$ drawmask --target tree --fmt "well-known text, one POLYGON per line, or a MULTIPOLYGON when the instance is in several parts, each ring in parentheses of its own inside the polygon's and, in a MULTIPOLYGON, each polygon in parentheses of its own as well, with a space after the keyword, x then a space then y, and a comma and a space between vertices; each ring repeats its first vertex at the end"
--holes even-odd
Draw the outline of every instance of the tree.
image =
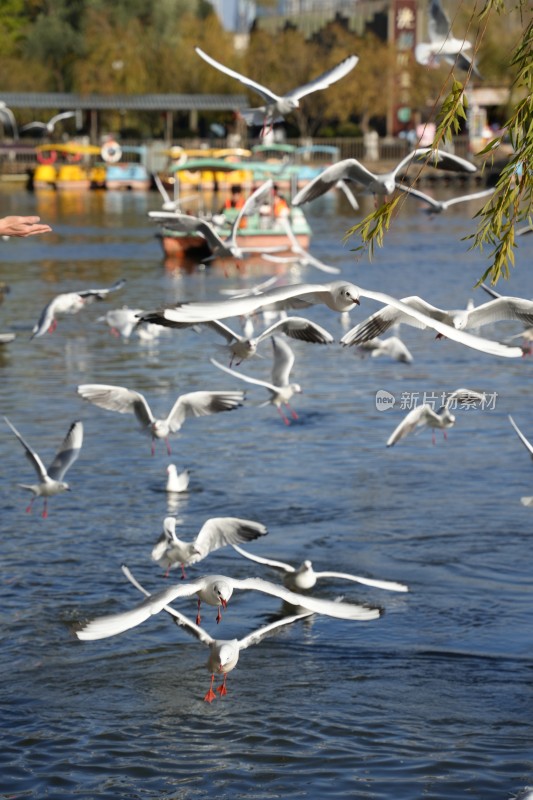
MULTIPOLYGON (((493 139, 478 155, 485 158, 496 157, 505 135, 510 138, 514 153, 502 170, 497 181, 494 194, 477 215, 478 223, 476 232, 465 238, 472 240, 472 246, 481 249, 490 246, 489 264, 479 282, 489 278, 494 285, 501 277, 509 277, 510 267, 514 264, 515 226, 517 222, 531 217, 533 201, 533 20, 527 13, 525 0, 519 0, 519 5, 510 12, 506 11, 503 0, 487 0, 477 19, 481 26, 473 52, 478 51, 493 14, 518 13, 523 26, 519 41, 509 62, 509 67, 513 75, 511 107, 505 125, 505 131, 493 139)), ((450 140, 466 119, 466 89, 471 78, 470 72, 463 83, 455 78, 453 66, 449 73, 450 88, 442 87, 443 100, 436 115, 437 126, 432 148, 436 150, 450 140)), ((345 239, 358 234, 362 237, 362 245, 356 250, 367 249, 371 257, 374 245, 381 246, 399 204, 404 198, 397 197, 383 205, 347 231, 345 239)), ((477 18, 473 13, 471 22, 477 18)))

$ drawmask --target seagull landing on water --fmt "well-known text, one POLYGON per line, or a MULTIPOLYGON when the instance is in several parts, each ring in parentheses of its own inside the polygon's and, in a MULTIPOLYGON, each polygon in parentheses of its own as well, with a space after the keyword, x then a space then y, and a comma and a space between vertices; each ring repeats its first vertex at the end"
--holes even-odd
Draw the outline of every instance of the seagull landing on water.
POLYGON ((450 407, 456 404, 466 407, 475 406, 476 403, 482 403, 487 399, 485 394, 462 388, 448 394, 444 403, 436 412, 430 403, 425 403, 412 409, 393 432, 387 441, 386 446, 391 447, 419 427, 426 426, 433 429, 433 444, 435 444, 435 429, 442 429, 446 439, 446 429, 451 427, 455 424, 456 418, 451 412, 450 407))
POLYGON ((267 529, 263 524, 250 520, 231 517, 212 518, 206 521, 193 541, 187 542, 179 538, 176 534, 176 518, 169 516, 163 521, 163 532, 152 549, 151 558, 166 570, 165 577, 169 575, 171 569, 181 567, 182 579, 186 578, 185 567, 197 563, 205 558, 212 552, 226 545, 249 542, 267 534, 267 529))
POLYGON ((69 484, 62 480, 70 467, 78 457, 83 443, 83 425, 81 421, 76 421, 71 425, 67 434, 50 466, 46 469, 40 457, 27 443, 8 419, 4 417, 5 421, 25 449, 26 456, 36 471, 39 480, 37 484, 19 484, 22 488, 30 490, 34 495, 26 509, 27 514, 31 511, 33 503, 37 497, 44 497, 44 503, 42 518, 48 517, 47 504, 47 498, 70 490, 69 484))
POLYGON ((84 384, 78 386, 77 393, 84 399, 107 410, 134 414, 140 424, 142 432, 150 436, 152 441, 152 456, 155 452, 154 445, 155 439, 165 439, 168 455, 171 453, 168 437, 172 433, 178 432, 187 418, 205 416, 224 411, 231 411, 241 406, 245 398, 244 392, 212 391, 201 391, 184 394, 178 397, 167 417, 158 419, 153 414, 145 398, 141 393, 119 386, 99 384, 84 384))
MULTIPOLYGON (((299 620, 312 616, 314 612, 306 611, 290 616, 284 617, 256 630, 239 640, 235 639, 231 640, 215 639, 197 624, 170 606, 165 606, 163 610, 173 617, 175 623, 197 638, 200 642, 209 648, 209 655, 206 666, 211 674, 210 688, 203 699, 207 702, 212 702, 216 697, 213 685, 217 674, 222 675, 222 683, 215 689, 221 697, 227 694, 226 682, 227 674, 235 668, 239 660, 240 652, 252 645, 258 643, 270 632, 299 620)), ((125 575, 136 588, 149 599, 150 593, 141 586, 124 564, 122 568, 125 575)))
POLYGON ((282 95, 278 95, 259 83, 225 66, 208 55, 198 47, 195 48, 196 53, 209 64, 220 71, 236 79, 241 83, 259 94, 265 100, 265 106, 238 111, 248 125, 262 125, 261 136, 277 122, 282 121, 284 116, 298 108, 300 99, 315 91, 325 89, 345 76, 355 67, 359 60, 357 56, 351 54, 338 64, 304 85, 282 95))
POLYGON ((124 278, 114 283, 111 287, 103 289, 98 289, 84 290, 76 292, 62 293, 58 295, 47 304, 42 311, 38 321, 33 328, 31 338, 39 337, 48 332, 51 333, 56 330, 57 324, 56 316, 59 314, 74 314, 79 312, 88 304, 96 300, 102 300, 106 298, 109 293, 116 291, 122 288, 126 282, 124 278))
POLYGON ((292 605, 300 606, 309 611, 345 620, 369 621, 381 617, 381 608, 335 601, 295 593, 280 585, 258 578, 235 579, 221 575, 208 575, 186 583, 175 584, 152 595, 146 600, 129 611, 99 617, 82 624, 75 632, 78 638, 84 640, 96 640, 111 637, 131 629, 141 624, 152 616, 159 613, 170 603, 179 598, 189 598, 196 595, 199 601, 218 608, 217 621, 220 622, 220 607, 225 609, 235 590, 252 590, 276 597, 292 605))
POLYGON ((344 573, 328 571, 316 572, 310 560, 304 560, 300 566, 296 568, 286 563, 254 555, 234 544, 233 548, 240 554, 254 562, 268 566, 283 574, 283 584, 292 591, 298 592, 313 589, 319 579, 339 579, 352 581, 365 585, 390 591, 403 592, 410 591, 406 585, 395 582, 367 578, 344 573))

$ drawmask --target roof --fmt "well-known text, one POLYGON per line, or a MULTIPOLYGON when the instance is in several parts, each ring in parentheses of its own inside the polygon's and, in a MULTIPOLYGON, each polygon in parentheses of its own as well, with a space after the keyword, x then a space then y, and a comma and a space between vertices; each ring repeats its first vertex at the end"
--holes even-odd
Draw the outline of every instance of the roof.
POLYGON ((220 111, 244 108, 249 105, 245 95, 199 94, 154 94, 132 95, 81 95, 65 93, 0 92, 0 103, 5 103, 10 109, 23 108, 39 109, 106 110, 171 111, 187 111, 195 109, 201 111, 220 111))

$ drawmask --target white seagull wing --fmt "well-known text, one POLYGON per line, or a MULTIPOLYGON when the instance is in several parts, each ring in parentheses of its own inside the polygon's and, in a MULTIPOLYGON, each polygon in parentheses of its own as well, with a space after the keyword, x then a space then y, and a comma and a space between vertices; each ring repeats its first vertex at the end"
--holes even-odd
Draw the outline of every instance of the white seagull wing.
POLYGON ((328 167, 311 181, 298 191, 292 201, 292 206, 298 206, 308 202, 326 193, 327 191, 336 186, 339 181, 344 180, 353 181, 361 184, 367 186, 376 179, 376 175, 368 170, 356 159, 351 158, 342 160, 328 167))
POLYGON ((290 565, 283 562, 277 561, 249 553, 235 544, 232 544, 233 548, 240 554, 253 561, 273 568, 285 573, 294 573, 295 569, 290 565))
POLYGON ((29 445, 9 420, 8 418, 4 416, 5 421, 22 445, 24 447, 26 456, 34 468, 40 480, 44 480, 46 478, 47 472, 43 463, 39 456, 29 445))
POLYGON ((95 618, 82 625, 79 630, 75 631, 77 638, 84 640, 96 640, 110 637, 126 631, 141 624, 151 616, 159 613, 171 602, 179 597, 188 597, 199 591, 206 585, 203 577, 199 579, 182 584, 171 586, 159 592, 150 595, 141 603, 132 609, 124 612, 95 618))
POLYGON ((260 578, 248 578, 244 579, 231 579, 234 589, 259 591, 279 598, 294 605, 300 606, 314 612, 342 619, 361 620, 370 620, 379 618, 381 612, 379 608, 333 601, 299 594, 260 578))
MULTIPOLYGON (((393 306, 387 305, 348 331, 340 340, 341 344, 346 345, 357 344, 372 340, 388 330, 396 324, 401 323, 424 329, 426 325, 410 315, 393 306)), ((443 320, 448 318, 447 312, 431 305, 418 296, 402 297, 402 302, 412 308, 419 310, 429 316, 438 316, 443 320)))
POLYGON ((276 387, 269 383, 249 376, 225 366, 215 360, 211 357, 210 361, 213 365, 229 374, 234 376, 245 382, 261 386, 265 388, 273 393, 277 393, 276 387))
MULTIPOLYGON (((241 221, 244 216, 253 214, 260 206, 264 197, 271 189, 273 185, 273 180, 268 179, 255 190, 246 200, 240 209, 232 225, 230 239, 233 246, 237 247, 237 237, 239 232, 241 221)), ((261 251, 260 247, 255 250, 261 251)))
POLYGON ((229 411, 241 406, 244 400, 244 394, 240 391, 197 391, 179 396, 167 418, 171 432, 177 432, 186 418, 204 416, 224 411, 229 411))
POLYGON ((257 343, 268 337, 277 331, 283 332, 288 337, 294 339, 313 343, 328 344, 334 342, 334 337, 327 331, 316 323, 301 317, 286 317, 275 322, 264 331, 255 339, 257 343))
POLYGON ((243 339, 244 338, 237 334, 226 325, 218 320, 211 320, 200 324, 201 324, 213 330, 223 337, 228 343, 236 342, 243 339))
POLYGON ((201 556, 205 556, 209 553, 226 545, 252 541, 259 537, 267 534, 267 529, 263 524, 250 520, 232 517, 221 517, 208 519, 202 527, 194 542, 195 548, 201 556))
POLYGON ((245 649, 250 646, 258 643, 267 635, 271 632, 279 628, 286 626, 295 622, 313 615, 316 612, 310 611, 306 611, 295 615, 283 617, 273 622, 254 631, 246 636, 238 642, 239 650, 245 649))
POLYGON ((290 375, 295 359, 294 353, 288 344, 280 337, 276 336, 272 336, 273 356, 274 356, 272 370, 271 374, 272 384, 279 387, 288 386, 290 381, 290 375))
POLYGON ((170 197, 158 173, 154 172, 153 175, 154 182, 157 188, 163 199, 164 203, 170 206, 173 202, 170 197))
POLYGON ((359 59, 354 55, 350 55, 338 64, 307 83, 297 88, 290 91, 284 95, 284 98, 297 100, 315 91, 327 88, 332 84, 336 82, 349 73, 357 64, 359 59))
POLYGON ((139 316, 142 320, 161 324, 160 320, 183 322, 203 322, 215 319, 223 319, 235 316, 244 316, 254 312, 267 305, 278 305, 282 307, 295 308, 307 307, 315 302, 313 295, 329 290, 329 286, 322 284, 308 284, 300 283, 286 286, 276 287, 260 293, 234 297, 219 301, 195 302, 195 301, 183 303, 174 307, 154 312, 147 312, 139 316))
POLYGON ((427 424, 428 419, 432 414, 435 418, 437 416, 428 404, 417 406, 409 412, 395 429, 387 441, 386 446, 391 447, 410 433, 417 427, 422 425, 427 424))
POLYGON ((84 399, 104 409, 124 413, 133 413, 142 425, 146 427, 156 421, 144 396, 140 393, 120 386, 100 384, 82 384, 77 387, 77 393, 84 399))
MULTIPOLYGON (((208 646, 215 642, 214 640, 206 631, 183 614, 170 606, 166 606, 162 609, 173 617, 177 624, 185 628, 188 632, 193 634, 197 639, 208 646)), ((129 581, 140 591, 147 597, 150 597, 150 593, 137 581, 129 569, 126 565, 122 565, 122 571, 129 581)))
POLYGON ((75 293, 89 301, 96 299, 103 299, 110 293, 120 290, 126 283, 126 279, 119 279, 111 286, 107 288, 82 290, 75 293))
POLYGON ((195 48, 196 53, 205 61, 220 71, 236 79, 244 85, 247 86, 255 91, 268 102, 277 102, 280 98, 267 88, 253 80, 235 71, 215 60, 198 47, 195 48))
POLYGON ((347 580, 382 589, 400 592, 408 592, 409 590, 408 586, 400 583, 376 579, 372 579, 339 572, 329 571, 324 571, 322 572, 315 572, 316 578, 335 578, 347 580))
POLYGON ((430 0, 429 7, 428 34, 431 42, 440 42, 446 39, 451 34, 451 27, 449 19, 442 6, 440 0, 430 0))
POLYGON ((529 452, 533 459, 533 446, 521 431, 516 424, 512 416, 508 415, 509 420, 515 431, 526 448, 529 452))
POLYGON ((48 476, 54 480, 62 481, 64 476, 70 467, 79 456, 83 441, 83 423, 80 421, 75 421, 70 427, 54 459, 48 468, 48 476))
POLYGON ((533 325, 533 301, 521 298, 507 296, 503 296, 476 307, 468 313, 468 319, 467 323, 468 327, 477 327, 502 320, 516 319, 527 326, 533 325))
POLYGON ((523 357, 523 351, 521 347, 509 346, 468 333, 443 323, 424 314, 412 307, 402 302, 380 292, 376 292, 360 289, 360 295, 384 304, 389 303, 409 315, 410 314, 420 322, 424 322, 426 326, 435 330, 449 339, 456 341, 464 345, 488 354, 510 358, 523 357))

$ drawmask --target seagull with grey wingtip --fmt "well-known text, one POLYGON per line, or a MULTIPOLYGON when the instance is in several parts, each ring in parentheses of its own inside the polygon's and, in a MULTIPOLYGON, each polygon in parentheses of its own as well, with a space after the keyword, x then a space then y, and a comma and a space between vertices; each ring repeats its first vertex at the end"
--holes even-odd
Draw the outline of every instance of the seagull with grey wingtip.
POLYGON ((204 61, 225 74, 236 79, 241 83, 259 94, 265 100, 265 105, 261 107, 252 109, 239 109, 239 113, 245 120, 248 125, 263 125, 261 135, 288 114, 298 108, 300 99, 318 90, 325 89, 345 76, 357 65, 359 58, 354 55, 348 56, 338 64, 307 83, 282 95, 278 95, 263 85, 231 69, 212 58, 199 47, 195 47, 195 51, 204 61))
POLYGON ((395 582, 369 578, 333 571, 324 571, 318 572, 314 570, 312 562, 306 558, 298 568, 287 563, 259 556, 248 552, 236 544, 232 544, 233 549, 243 556, 257 563, 262 564, 282 573, 284 585, 291 590, 298 592, 312 589, 320 579, 339 579, 351 581, 365 585, 390 591, 403 592, 410 591, 406 585, 395 582))
MULTIPOLYGON (((407 302, 410 298, 399 300, 387 294, 368 290, 346 281, 339 280, 321 284, 300 283, 272 288, 257 294, 229 298, 225 300, 208 302, 199 301, 181 302, 175 306, 159 310, 146 312, 139 316, 141 320, 163 325, 173 322, 199 323, 236 316, 243 316, 265 308, 283 309, 290 308, 306 308, 316 304, 323 304, 332 310, 340 313, 350 311, 360 304, 360 297, 370 299, 398 310, 407 317, 416 319, 414 325, 422 328, 427 327, 435 330, 442 336, 487 354, 511 358, 523 357, 523 348, 510 346, 467 333, 452 326, 448 317, 437 316, 433 317, 426 311, 434 308, 420 298, 414 298, 421 302, 418 306, 407 302), (448 324, 442 320, 448 319, 448 324)), ((340 340, 343 345, 356 343, 352 338, 354 328, 340 340)), ((381 332, 377 330, 369 338, 373 338, 381 332)))
POLYGON ((469 173, 477 172, 476 166, 467 160, 446 152, 442 149, 436 150, 429 148, 417 148, 404 157, 393 169, 385 173, 376 173, 371 171, 355 158, 344 159, 328 167, 301 189, 292 200, 292 206, 299 206, 311 201, 324 194, 331 189, 336 187, 339 181, 353 182, 361 186, 363 191, 377 196, 386 197, 392 195, 395 189, 408 193, 411 191, 410 187, 397 182, 398 175, 412 164, 416 164, 420 166, 424 163, 434 168, 469 173))
POLYGON ((27 514, 31 511, 33 503, 37 497, 44 497, 44 503, 42 515, 45 519, 48 515, 47 502, 48 498, 70 490, 69 484, 63 480, 66 473, 79 456, 83 441, 83 425, 81 421, 73 422, 56 455, 47 469, 38 454, 34 451, 8 419, 4 417, 5 421, 24 448, 26 456, 34 468, 38 478, 38 484, 18 484, 22 488, 27 489, 34 494, 26 510, 27 514))
POLYGON ((58 294, 44 307, 37 322, 33 328, 31 338, 41 337, 48 332, 51 333, 57 328, 57 315, 62 314, 75 314, 82 310, 88 304, 96 300, 104 300, 110 293, 121 289, 126 283, 125 279, 120 279, 110 287, 102 289, 92 289, 58 294))
POLYGON ((456 418, 450 409, 457 404, 466 407, 473 407, 476 403, 481 404, 485 402, 486 395, 469 389, 461 388, 452 392, 444 394, 444 403, 435 411, 432 403, 424 403, 411 409, 390 436, 386 443, 387 447, 391 447, 411 433, 417 428, 425 426, 433 429, 433 443, 435 443, 435 429, 442 429, 446 439, 446 429, 450 428, 456 423, 456 418))
POLYGON ((101 408, 122 413, 133 413, 140 424, 141 431, 152 438, 152 456, 154 452, 154 439, 165 439, 168 455, 171 451, 168 438, 171 433, 178 433, 187 418, 205 416, 220 412, 234 410, 243 404, 245 397, 244 391, 198 391, 180 395, 165 418, 156 418, 153 413, 145 397, 141 393, 121 386, 102 384, 82 384, 77 387, 77 393, 84 399, 101 408))
POLYGON ((442 58, 448 63, 466 72, 471 71, 478 78, 482 78, 474 60, 463 51, 472 49, 472 44, 465 39, 458 38, 452 33, 450 20, 443 8, 440 0, 428 0, 428 34, 429 42, 419 42, 415 48, 415 58, 418 63, 426 66, 435 64, 442 58))
POLYGON ((273 336, 272 341, 274 357, 271 382, 263 381, 224 366, 214 359, 210 359, 211 363, 218 368, 248 383, 260 386, 266 389, 271 397, 259 406, 273 405, 286 425, 290 425, 290 420, 283 411, 283 405, 287 408, 294 420, 298 419, 298 415, 289 402, 294 395, 303 392, 300 384, 290 381, 290 375, 295 359, 292 349, 279 337, 273 336))
POLYGON ((298 606, 313 612, 340 619, 359 621, 368 621, 378 619, 381 615, 381 608, 364 605, 334 601, 296 593, 282 586, 256 577, 237 579, 223 575, 206 575, 194 580, 173 585, 152 595, 139 605, 127 611, 94 618, 80 625, 75 632, 77 637, 82 640, 97 640, 114 636, 138 626, 151 617, 159 613, 170 603, 181 598, 190 598, 196 595, 199 603, 204 602, 218 609, 216 621, 221 622, 220 608, 226 608, 235 590, 256 591, 281 599, 290 604, 298 606))
MULTIPOLYGON (((217 674, 222 675, 222 683, 215 689, 221 697, 227 694, 226 682, 228 673, 232 671, 237 665, 241 651, 246 649, 252 645, 257 644, 271 632, 300 620, 310 617, 314 612, 305 610, 293 615, 283 617, 246 635, 242 638, 229 640, 215 639, 206 631, 183 614, 167 604, 163 610, 171 616, 177 625, 184 628, 186 632, 192 634, 196 639, 209 648, 209 655, 206 666, 211 674, 211 680, 210 687, 203 700, 210 703, 217 698, 213 686, 217 674)), ((148 598, 150 594, 135 578, 127 567, 123 565, 122 570, 125 575, 138 590, 148 598)))
POLYGON ((179 538, 176 533, 176 518, 168 515, 163 521, 163 532, 152 549, 151 558, 166 570, 165 577, 169 575, 171 569, 181 567, 182 578, 186 578, 185 567, 197 563, 205 558, 212 552, 226 545, 249 542, 267 534, 267 528, 261 523, 255 521, 233 517, 217 517, 208 519, 202 526, 199 532, 193 541, 185 541, 179 538))

